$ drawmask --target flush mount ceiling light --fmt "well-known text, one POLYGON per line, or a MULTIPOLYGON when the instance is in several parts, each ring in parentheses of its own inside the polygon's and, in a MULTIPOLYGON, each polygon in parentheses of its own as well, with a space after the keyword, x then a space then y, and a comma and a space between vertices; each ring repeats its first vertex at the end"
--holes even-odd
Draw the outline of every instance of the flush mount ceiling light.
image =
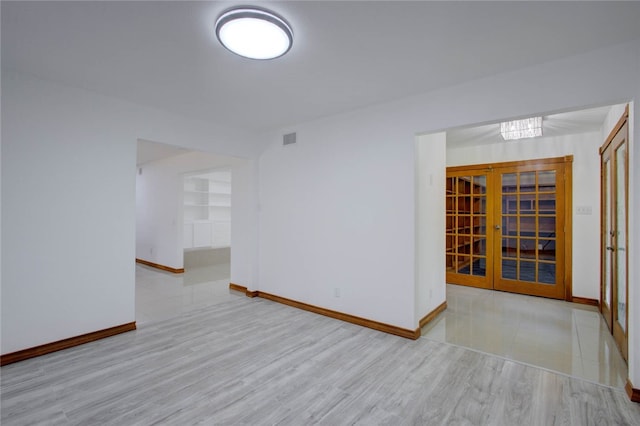
POLYGON ((285 20, 274 13, 264 9, 253 7, 239 7, 228 10, 220 15, 216 22, 216 36, 223 46, 232 52, 247 58, 264 60, 280 57, 290 50, 293 40, 293 34, 291 28, 285 20))
POLYGON ((500 126, 500 131, 504 140, 514 140, 542 136, 542 117, 533 117, 525 119, 506 122, 502 122, 500 126))

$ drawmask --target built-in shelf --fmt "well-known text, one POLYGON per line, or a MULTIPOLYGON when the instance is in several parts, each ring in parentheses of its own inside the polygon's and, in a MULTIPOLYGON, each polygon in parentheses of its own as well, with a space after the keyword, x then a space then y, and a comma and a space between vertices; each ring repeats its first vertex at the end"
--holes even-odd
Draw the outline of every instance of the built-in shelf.
POLYGON ((230 246, 230 229, 231 223, 230 219, 231 197, 231 173, 227 170, 221 170, 201 175, 185 177, 184 182, 184 249, 190 249, 197 248, 226 247, 230 246))

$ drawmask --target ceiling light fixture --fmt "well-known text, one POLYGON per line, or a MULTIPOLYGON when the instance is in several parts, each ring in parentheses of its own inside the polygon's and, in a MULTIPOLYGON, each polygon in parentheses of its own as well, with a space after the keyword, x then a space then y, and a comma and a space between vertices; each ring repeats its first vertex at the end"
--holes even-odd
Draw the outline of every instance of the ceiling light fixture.
POLYGON ((253 7, 238 7, 226 11, 218 17, 215 27, 217 37, 223 46, 234 53, 247 58, 262 60, 280 57, 289 51, 293 42, 293 33, 290 26, 284 19, 272 12, 265 9, 253 7))
POLYGON ((504 140, 516 140, 526 138, 530 138, 542 136, 542 117, 534 117, 525 119, 503 122, 500 125, 500 131, 504 140))

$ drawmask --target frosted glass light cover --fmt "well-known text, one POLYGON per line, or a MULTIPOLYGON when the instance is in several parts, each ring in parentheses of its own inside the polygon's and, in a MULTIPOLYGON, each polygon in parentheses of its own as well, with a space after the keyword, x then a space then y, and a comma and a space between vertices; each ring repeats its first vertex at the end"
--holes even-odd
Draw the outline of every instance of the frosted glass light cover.
POLYGON ((228 11, 222 14, 216 22, 216 34, 219 40, 225 48, 241 56, 252 59, 272 59, 284 55, 291 47, 293 41, 291 27, 281 18, 267 10, 242 8, 228 11))
POLYGON ((542 136, 542 117, 533 117, 525 119, 506 122, 501 122, 500 131, 504 140, 514 140, 542 136))

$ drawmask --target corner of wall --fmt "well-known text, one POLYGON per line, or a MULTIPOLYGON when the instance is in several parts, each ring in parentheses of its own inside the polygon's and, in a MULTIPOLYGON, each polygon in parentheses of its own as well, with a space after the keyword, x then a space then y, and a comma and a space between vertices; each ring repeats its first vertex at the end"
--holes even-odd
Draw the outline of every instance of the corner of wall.
POLYGON ((416 236, 415 275, 416 279, 415 288, 415 310, 414 321, 418 325, 421 319, 433 312, 446 301, 445 262, 445 207, 444 198, 446 171, 446 132, 417 136, 415 146, 416 168, 415 203, 416 236))

